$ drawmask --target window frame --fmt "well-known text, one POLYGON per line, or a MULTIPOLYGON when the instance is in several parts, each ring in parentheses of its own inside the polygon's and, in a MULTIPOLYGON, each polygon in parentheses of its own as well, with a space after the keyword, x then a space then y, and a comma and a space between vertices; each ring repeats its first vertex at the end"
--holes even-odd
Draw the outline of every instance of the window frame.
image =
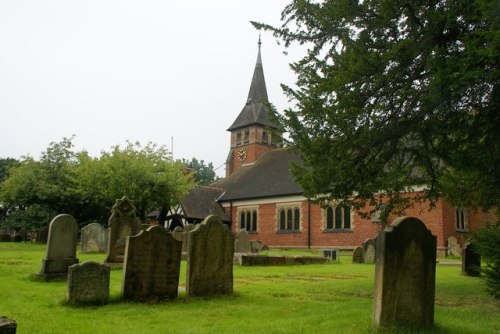
POLYGON ((467 232, 469 231, 468 222, 468 217, 467 210, 463 208, 459 207, 458 207, 456 208, 455 209, 455 230, 458 232, 467 232))
POLYGON ((276 229, 278 233, 300 233, 302 229, 302 208, 301 203, 291 203, 287 204, 283 204, 277 205, 276 210, 276 229))
POLYGON ((332 205, 323 208, 323 232, 349 232, 353 231, 353 222, 352 211, 350 207, 346 206, 332 205), (339 219, 340 216, 340 221, 338 221, 339 219))
POLYGON ((249 233, 258 233, 259 223, 259 216, 258 207, 242 207, 237 209, 237 224, 238 230, 245 229, 249 233))

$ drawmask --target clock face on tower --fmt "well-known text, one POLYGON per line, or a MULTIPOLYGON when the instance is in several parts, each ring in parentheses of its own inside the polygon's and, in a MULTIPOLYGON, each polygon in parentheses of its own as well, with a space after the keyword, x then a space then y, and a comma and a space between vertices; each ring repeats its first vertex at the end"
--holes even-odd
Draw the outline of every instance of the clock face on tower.
POLYGON ((240 149, 238 152, 238 160, 243 161, 245 161, 247 157, 247 151, 244 149, 240 149))

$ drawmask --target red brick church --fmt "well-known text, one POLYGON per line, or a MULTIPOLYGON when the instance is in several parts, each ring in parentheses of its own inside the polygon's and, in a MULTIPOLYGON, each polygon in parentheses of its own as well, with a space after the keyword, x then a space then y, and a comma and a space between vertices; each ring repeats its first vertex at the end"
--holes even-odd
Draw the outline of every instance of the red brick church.
MULTIPOLYGON (((329 248, 352 249, 360 245, 368 238, 374 238, 383 226, 376 220, 363 218, 348 207, 339 207, 333 201, 329 207, 324 208, 312 203, 304 196, 301 188, 295 181, 290 172, 290 163, 301 163, 300 156, 281 146, 280 125, 272 118, 266 104, 268 100, 261 55, 261 44, 259 39, 257 60, 253 75, 247 100, 243 108, 228 129, 231 135, 228 157, 226 163, 226 176, 209 187, 196 187, 181 204, 177 210, 184 223, 193 222, 193 217, 188 217, 184 212, 193 211, 193 207, 204 201, 212 203, 203 206, 213 208, 205 212, 200 212, 196 222, 201 220, 203 215, 217 214, 230 224, 232 230, 246 229, 251 240, 258 240, 270 247, 295 248, 329 248), (216 208, 220 205, 223 209, 216 208)), ((437 237, 438 254, 442 255, 446 253, 448 237, 455 236, 462 244, 470 231, 478 227, 484 218, 484 213, 462 208, 456 208, 444 200, 439 200, 431 211, 427 205, 418 205, 406 211, 406 215, 419 217, 437 237)), ((396 217, 390 217, 391 222, 396 217)))

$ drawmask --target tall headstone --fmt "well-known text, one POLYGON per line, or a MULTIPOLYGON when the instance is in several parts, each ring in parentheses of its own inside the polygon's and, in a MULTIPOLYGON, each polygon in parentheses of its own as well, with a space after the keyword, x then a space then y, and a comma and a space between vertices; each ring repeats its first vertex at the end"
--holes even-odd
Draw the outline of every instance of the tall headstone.
POLYGON ((451 236, 447 238, 448 246, 447 244, 448 255, 458 256, 462 256, 462 249, 459 244, 457 239, 455 236, 451 236))
POLYGON ((352 257, 352 262, 355 263, 363 263, 363 250, 361 246, 359 246, 354 249, 352 257))
POLYGON ((123 272, 122 287, 123 299, 128 299, 142 301, 172 299, 177 298, 181 258, 182 243, 174 238, 171 233, 166 231, 164 227, 157 225, 151 227, 135 236, 127 237, 126 252, 123 272))
POLYGON ((235 253, 249 253, 251 252, 251 248, 250 243, 248 237, 248 232, 244 229, 239 230, 236 235, 235 246, 235 253))
POLYGON ((363 250, 363 262, 372 264, 375 263, 376 251, 376 245, 374 240, 372 239, 366 239, 363 244, 362 246, 363 250))
POLYGON ((200 296, 216 294, 231 294, 233 291, 233 269, 234 247, 234 238, 233 234, 226 225, 224 225, 219 217, 212 215, 208 217, 192 231, 188 232, 188 248, 186 287, 186 292, 188 296, 200 296))
POLYGON ((40 275, 46 278, 50 278, 66 276, 68 272, 68 267, 79 262, 76 256, 78 225, 74 217, 66 214, 61 214, 55 217, 54 217, 49 226, 48 238, 45 257, 42 261, 42 268, 39 274, 40 275))
POLYGON ((67 287, 67 300, 69 304, 99 305, 107 304, 109 297, 110 275, 110 266, 91 261, 80 264, 75 264, 69 267, 67 287))
POLYGON ((107 250, 108 254, 106 259, 106 263, 123 263, 127 237, 135 235, 141 231, 141 228, 139 220, 136 216, 136 209, 132 201, 130 201, 125 195, 122 199, 117 199, 112 209, 112 213, 109 222, 109 230, 107 250))
POLYGON ((469 276, 480 276, 481 270, 481 257, 473 241, 469 240, 464 245, 462 253, 462 274, 469 276))
POLYGON ((101 225, 97 223, 91 223, 82 228, 81 233, 81 253, 106 252, 106 242, 107 238, 106 235, 106 229, 101 225))
POLYGON ((394 326, 401 326, 418 330, 432 327, 434 323, 435 279, 437 241, 421 220, 411 217, 402 217, 397 219, 383 231, 379 233, 376 239, 377 252, 376 257, 373 321, 373 326, 375 331, 381 328, 390 328, 394 326))

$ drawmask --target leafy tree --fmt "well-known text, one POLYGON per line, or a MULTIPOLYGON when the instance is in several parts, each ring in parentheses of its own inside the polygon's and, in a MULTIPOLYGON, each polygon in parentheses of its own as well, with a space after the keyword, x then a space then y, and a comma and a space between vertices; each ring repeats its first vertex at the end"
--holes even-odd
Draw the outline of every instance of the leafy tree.
POLYGON ((203 185, 207 185, 215 182, 218 178, 216 175, 212 162, 208 163, 206 166, 204 160, 199 161, 195 158, 193 158, 189 161, 184 159, 183 158, 181 162, 186 166, 194 171, 195 179, 196 183, 203 185))
POLYGON ((499 102, 500 6, 496 0, 466 0, 390 1, 371 0, 359 1, 327 0, 319 1, 293 0, 282 12, 282 27, 276 27, 254 22, 255 27, 269 30, 288 47, 292 43, 307 45, 307 54, 299 61, 290 65, 297 75, 297 88, 283 86, 284 90, 295 103, 295 107, 285 110, 281 120, 290 135, 290 145, 300 151, 305 165, 294 167, 294 174, 308 196, 319 195, 319 199, 339 199, 360 209, 367 204, 379 204, 381 191, 386 194, 384 216, 391 210, 398 211, 410 205, 410 198, 400 195, 411 186, 421 185, 426 189, 422 197, 412 200, 428 200, 432 203, 441 196, 451 198, 457 205, 489 208, 499 206, 500 162, 499 138, 500 110, 499 102))
MULTIPOLYGON (((0 185, 7 177, 8 179, 9 172, 8 172, 10 168, 18 165, 19 163, 16 159, 8 158, 0 158, 0 185)), ((5 220, 8 208, 3 206, 0 202, 0 223, 5 220)))
POLYGON ((102 152, 100 159, 93 159, 89 157, 82 159, 78 179, 79 186, 83 201, 93 213, 95 219, 107 220, 110 210, 116 199, 127 195, 133 201, 142 219, 148 211, 158 207, 168 207, 178 202, 181 197, 187 192, 192 185, 192 180, 183 171, 183 165, 178 162, 173 162, 170 154, 164 146, 160 146, 150 143, 144 147, 137 143, 129 143, 123 148, 116 146, 109 152, 102 152))
POLYGON ((495 222, 490 222, 486 223, 484 228, 479 230, 476 235, 476 239, 482 259, 486 262, 486 266, 483 269, 486 279, 488 289, 491 295, 497 299, 500 299, 500 253, 498 249, 500 242, 500 220, 495 222))

